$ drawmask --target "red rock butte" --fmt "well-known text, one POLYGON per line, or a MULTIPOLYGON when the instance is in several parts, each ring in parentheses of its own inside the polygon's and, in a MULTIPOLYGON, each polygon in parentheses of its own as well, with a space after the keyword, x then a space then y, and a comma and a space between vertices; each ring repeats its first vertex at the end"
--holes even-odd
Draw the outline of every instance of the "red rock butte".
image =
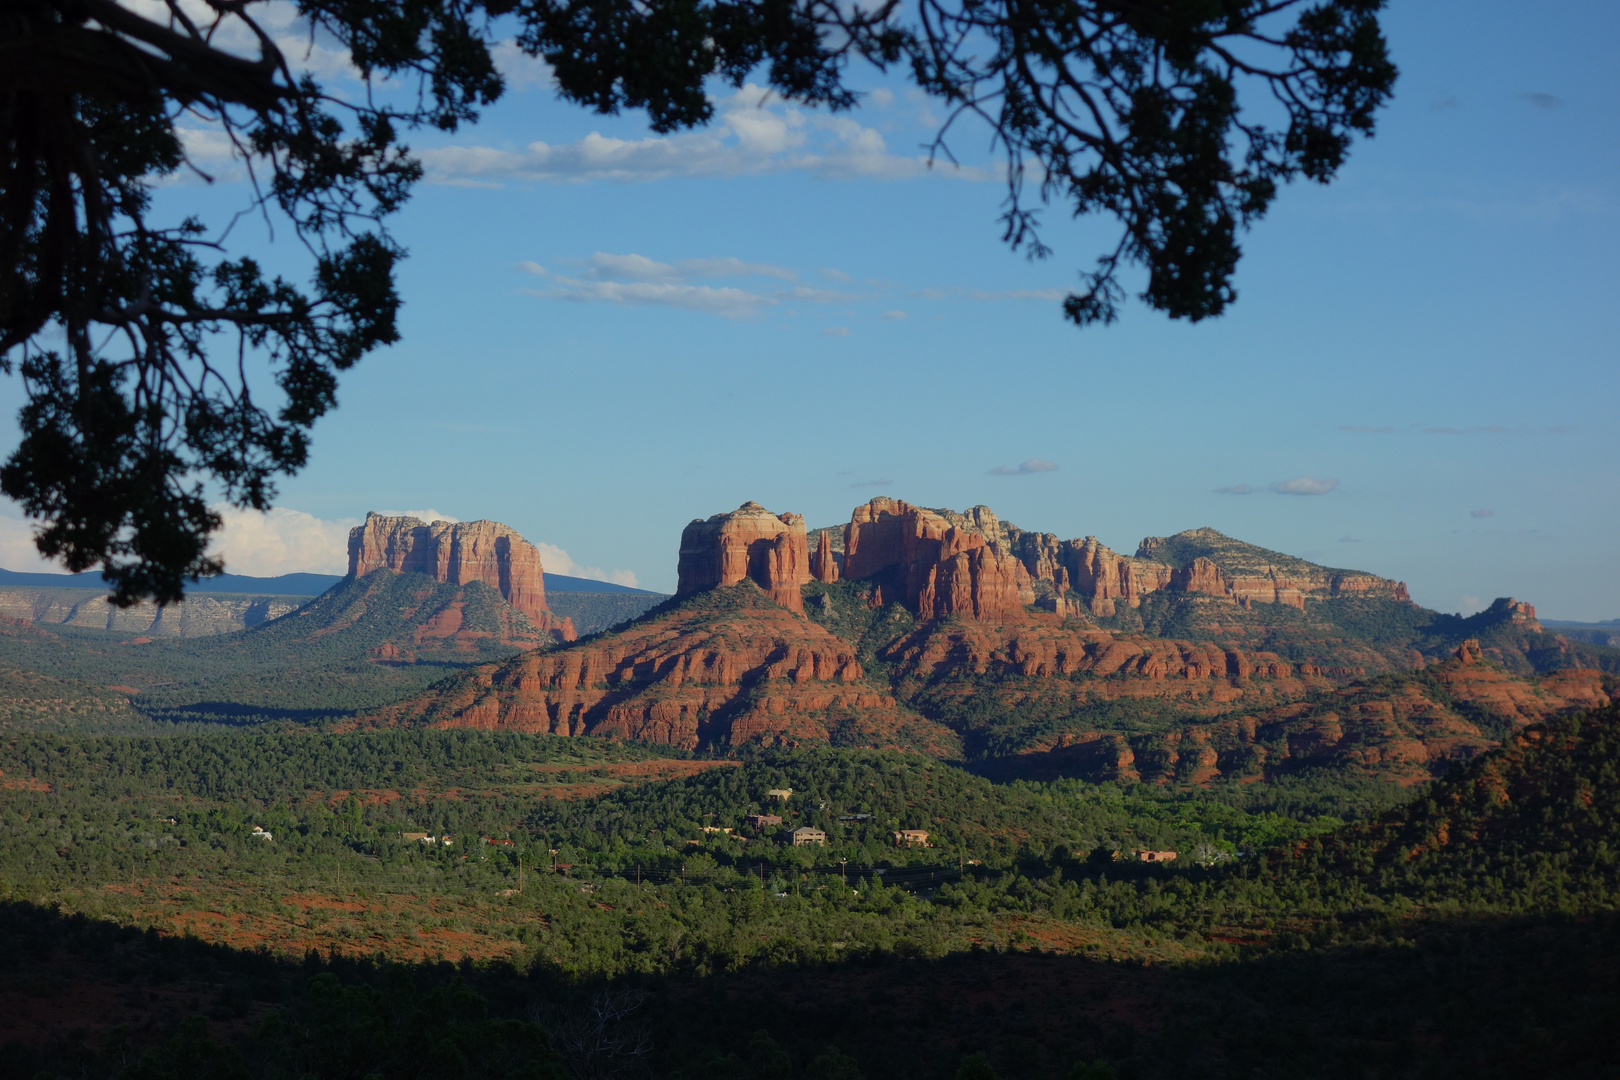
POLYGON ((992 513, 984 523, 966 516, 955 522, 942 513, 881 496, 855 509, 850 523, 845 528, 843 578, 857 580, 892 574, 898 578, 904 604, 926 620, 954 615, 984 621, 1003 621, 1023 617, 1025 605, 1036 600, 1029 573, 1020 561, 993 545, 984 525, 996 522, 992 513))
POLYGON ((734 511, 690 522, 682 532, 678 565, 678 597, 751 579, 779 605, 795 612, 803 612, 801 586, 811 581, 807 534, 803 517, 794 513, 775 515, 751 500, 734 511))
POLYGON ((572 619, 556 616, 547 608, 542 565, 538 550, 510 527, 488 520, 456 523, 437 521, 430 524, 412 517, 389 517, 370 512, 364 524, 349 531, 349 576, 359 578, 381 568, 398 573, 422 573, 444 583, 463 585, 480 582, 492 588, 539 629, 563 641, 576 640, 572 619))

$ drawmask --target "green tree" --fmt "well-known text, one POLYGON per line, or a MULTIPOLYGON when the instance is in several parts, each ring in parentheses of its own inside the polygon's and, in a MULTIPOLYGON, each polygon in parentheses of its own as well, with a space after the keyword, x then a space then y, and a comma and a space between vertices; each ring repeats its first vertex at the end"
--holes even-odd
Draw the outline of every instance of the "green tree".
POLYGON ((1069 1080, 1115 1080, 1116 1074, 1111 1065, 1105 1061, 1099 1060, 1091 1063, 1077 1062, 1069 1074, 1069 1080))
POLYGON ((998 1075, 991 1065, 987 1056, 980 1051, 964 1057, 956 1075, 956 1080, 999 1080, 998 1075))
POLYGON ((1078 325, 1115 319, 1127 266, 1146 270, 1142 300, 1175 318, 1218 316, 1232 300, 1239 234, 1266 212, 1280 185, 1298 177, 1328 182, 1391 92, 1395 76, 1377 18, 1383 0, 1233 0, 1142 5, 1086 0, 1031 5, 1011 0, 885 0, 866 6, 797 0, 299 0, 298 12, 347 51, 369 92, 336 96, 287 60, 260 22, 269 0, 163 0, 156 18, 116 0, 12 0, 0 21, 0 143, 0 367, 21 373, 27 393, 20 444, 0 472, 0 488, 42 522, 39 550, 75 571, 101 565, 118 603, 179 600, 186 580, 220 570, 205 548, 220 519, 209 508, 210 483, 236 506, 268 508, 278 479, 307 463, 312 425, 334 405, 338 374, 398 336, 395 267, 403 253, 384 226, 422 172, 400 139, 415 126, 454 130, 503 91, 488 48, 509 16, 522 48, 551 64, 562 97, 601 112, 643 108, 658 132, 704 124, 712 118, 711 83, 739 85, 756 71, 784 98, 844 110, 858 101, 844 79, 852 60, 899 68, 949 110, 934 151, 949 157, 948 135, 965 115, 989 123, 1008 170, 1005 240, 1036 258, 1050 253, 1038 234, 1043 205, 1116 218, 1121 234, 1064 305, 1078 325), (188 163, 181 126, 210 128, 232 142, 254 173, 252 210, 281 219, 312 256, 307 287, 267 273, 199 219, 152 220, 151 186, 188 163), (415 95, 373 86, 415 81, 415 95), (268 378, 282 398, 273 408, 262 395, 268 378))

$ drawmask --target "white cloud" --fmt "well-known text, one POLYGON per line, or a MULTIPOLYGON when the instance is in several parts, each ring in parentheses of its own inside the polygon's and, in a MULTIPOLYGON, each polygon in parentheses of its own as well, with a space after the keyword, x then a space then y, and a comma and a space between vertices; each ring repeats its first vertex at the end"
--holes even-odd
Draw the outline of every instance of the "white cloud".
POLYGON ((843 283, 849 283, 853 281, 852 276, 836 268, 822 267, 819 272, 828 279, 843 283))
POLYGON ((212 553, 222 557, 228 573, 265 577, 297 572, 345 574, 348 566, 347 546, 349 530, 362 522, 357 518, 326 520, 304 512, 284 507, 275 507, 263 513, 222 504, 212 508, 223 518, 224 526, 211 545, 212 553))
POLYGON ((526 290, 533 295, 576 302, 600 302, 631 306, 659 306, 712 314, 736 320, 756 318, 763 309, 778 303, 772 297, 732 287, 719 288, 681 284, 645 282, 592 281, 558 277, 554 279, 558 287, 548 292, 526 290))
POLYGON ((997 302, 1013 300, 1061 300, 1069 294, 1069 290, 1059 288, 1047 289, 1025 289, 994 291, 970 290, 959 287, 913 289, 907 294, 918 299, 934 300, 964 298, 980 302, 997 302))
POLYGON ((823 329, 821 333, 826 336, 847 337, 851 334, 847 327, 836 327, 823 329))
POLYGON ((892 106, 895 99, 893 91, 887 88, 879 88, 870 92, 869 99, 877 108, 886 109, 892 106))
POLYGON ((730 257, 710 257, 664 262, 636 253, 619 254, 598 252, 582 262, 585 277, 552 276, 552 288, 520 290, 542 298, 582 302, 614 303, 623 306, 662 306, 716 315, 735 320, 757 319, 765 309, 778 306, 785 301, 824 304, 862 301, 860 295, 794 284, 791 288, 763 290, 753 287, 696 285, 693 280, 764 278, 797 281, 797 273, 789 268, 730 257))
MULTIPOLYGON (((360 523, 359 519, 323 520, 304 512, 281 507, 262 513, 221 504, 211 508, 222 517, 223 526, 210 543, 210 554, 223 557, 227 572, 252 576, 273 576, 294 572, 345 574, 347 567, 347 538, 349 529, 360 523)), ((33 545, 34 522, 0 514, 0 567, 16 571, 64 573, 66 568, 40 557, 33 545)))
POLYGON ((608 582, 631 587, 638 587, 638 579, 634 572, 624 569, 605 571, 600 568, 580 565, 573 560, 564 549, 547 543, 536 543, 536 547, 540 551, 542 566, 545 572, 608 582))
POLYGON ((1033 458, 1025 461, 1016 467, 1000 466, 988 470, 989 475, 1029 475, 1055 471, 1059 468, 1055 463, 1037 458, 1033 458))
POLYGON ((65 569, 60 565, 45 559, 39 554, 34 544, 34 531, 37 525, 23 518, 4 515, 0 517, 0 568, 22 572, 65 573, 65 569))
POLYGON ((769 264, 751 263, 732 257, 686 259, 676 264, 680 271, 690 277, 721 278, 759 276, 790 280, 797 280, 797 274, 789 269, 769 264))
POLYGON ((412 517, 430 524, 437 521, 445 521, 453 524, 460 522, 459 518, 432 509, 414 510, 400 510, 384 509, 375 511, 379 515, 389 517, 412 517))
POLYGON ((660 262, 639 254, 614 254, 597 252, 587 260, 588 271, 592 277, 607 280, 626 280, 648 282, 679 282, 697 279, 732 278, 760 276, 796 281, 797 274, 789 269, 768 264, 748 262, 734 257, 718 257, 687 259, 673 264, 660 262))
MULTIPOLYGON (((251 13, 253 19, 281 52, 294 73, 308 72, 318 79, 359 79, 359 72, 353 65, 347 50, 330 34, 312 28, 290 0, 272 0, 254 4, 251 13)), ((242 19, 231 17, 220 19, 214 8, 202 0, 180 0, 180 9, 200 28, 209 34, 210 45, 248 60, 257 60, 261 54, 258 38, 242 19)), ((119 0, 122 5, 145 18, 166 25, 173 16, 167 0, 119 0)))
POLYGON ((526 273, 537 276, 544 276, 548 273, 545 267, 531 260, 526 260, 516 264, 516 268, 526 273))
POLYGON ((577 141, 555 146, 539 140, 517 150, 475 145, 449 145, 419 152, 430 182, 445 184, 498 185, 509 183, 660 180, 669 178, 720 177, 801 171, 833 179, 910 179, 930 173, 975 181, 994 178, 993 172, 941 163, 932 170, 926 157, 891 154, 881 133, 848 117, 806 112, 786 104, 758 86, 749 83, 729 98, 718 100, 718 118, 707 130, 626 140, 594 132, 577 141))
POLYGON ((513 39, 505 39, 496 43, 491 49, 491 54, 497 68, 509 88, 519 90, 550 87, 555 83, 551 67, 543 59, 531 56, 524 52, 513 39))
POLYGON ((883 312, 881 317, 886 320, 896 321, 908 318, 907 312, 897 310, 891 310, 883 312))
POLYGON ((859 301, 863 298, 853 293, 802 286, 796 286, 791 289, 776 294, 785 300, 824 304, 859 301))
POLYGON ((1339 481, 1335 478, 1316 479, 1307 475, 1274 482, 1270 485, 1270 490, 1277 493, 1296 495, 1321 495, 1329 493, 1338 487, 1339 481))

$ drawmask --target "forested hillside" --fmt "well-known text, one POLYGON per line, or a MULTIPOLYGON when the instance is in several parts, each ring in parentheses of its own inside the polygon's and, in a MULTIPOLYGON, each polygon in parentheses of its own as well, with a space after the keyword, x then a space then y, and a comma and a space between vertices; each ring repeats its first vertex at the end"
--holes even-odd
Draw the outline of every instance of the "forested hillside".
MULTIPOLYGON (((516 965, 463 969, 499 1015, 539 1017, 574 1075, 587 1066, 573 1023, 614 1037, 642 1032, 653 1067, 682 1076, 756 1076, 772 1060, 779 1076, 819 1078, 834 1060, 850 1075, 952 1076, 964 1055, 983 1049, 1001 1076, 1032 1079, 1103 1059, 1121 1077, 1363 1076, 1392 1054, 1416 1068, 1505 1077, 1542 1059, 1582 1076, 1614 1016, 1620 718, 1612 707, 1527 728, 1404 804, 1342 825, 1307 810, 1355 806, 1352 791, 1333 782, 1218 786, 1203 794, 1077 782, 999 785, 917 757, 824 750, 774 753, 741 765, 664 758, 589 740, 454 731, 150 739, 59 737, 9 740, 0 777, 0 867, 5 867, 5 933, 27 931, 70 984, 150 986, 154 1001, 185 970, 213 1004, 212 1038, 251 1064, 279 1053, 281 1026, 247 1039, 229 1018, 369 1002, 399 977, 418 986, 399 1001, 430 1000, 449 972, 393 975, 349 963, 307 985, 292 966, 193 950, 164 959, 161 939, 127 939, 112 970, 87 951, 97 932, 45 912, 48 905, 235 947, 426 960, 445 955, 516 965), (793 848, 745 816, 765 811, 825 828, 827 847, 793 848), (930 848, 883 848, 882 833, 931 819, 930 848), (1132 856, 1170 843, 1179 858, 1157 866, 1132 856), (749 1023, 709 1025, 701 1017, 740 1009, 749 1023)), ((31 1032, 21 1060, 35 1069, 88 1060, 94 1044, 43 1041, 31 1032)), ((0 971, 0 1002, 33 1010, 41 990, 0 971)), ((145 1020, 160 1055, 188 1053, 159 1016, 145 1020)), ((612 1052, 591 1067, 627 1065, 612 1052)))

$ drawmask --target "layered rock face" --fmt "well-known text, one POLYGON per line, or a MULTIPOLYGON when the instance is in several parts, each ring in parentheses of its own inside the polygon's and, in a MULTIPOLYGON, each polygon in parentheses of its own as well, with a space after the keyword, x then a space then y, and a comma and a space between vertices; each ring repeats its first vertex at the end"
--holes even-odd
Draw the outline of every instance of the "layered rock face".
POLYGON ((185 601, 164 607, 145 602, 123 609, 108 603, 103 592, 83 589, 40 589, 21 587, 0 589, 0 615, 45 624, 60 624, 89 627, 155 638, 193 638, 233 632, 262 624, 298 609, 307 598, 273 595, 193 593, 185 601))
POLYGON ((1405 584, 1368 574, 1332 570, 1234 541, 1211 529, 1196 529, 1171 537, 1144 538, 1134 557, 1121 556, 1092 537, 1060 541, 1054 534, 1023 532, 1006 526, 1007 544, 1035 580, 1048 583, 1059 596, 1072 591, 1092 615, 1114 616, 1121 606, 1138 608, 1144 595, 1163 590, 1226 599, 1247 606, 1254 603, 1281 604, 1304 610, 1305 599, 1327 599, 1343 596, 1366 596, 1409 601, 1405 584))
POLYGON ((682 532, 678 566, 678 596, 683 596, 713 588, 730 586, 749 578, 778 604, 797 613, 804 611, 800 587, 811 580, 807 535, 803 517, 794 513, 775 515, 751 500, 730 513, 715 515, 706 520, 694 519, 682 532))
POLYGON ((891 694, 867 684, 853 645, 754 593, 738 593, 722 611, 681 609, 608 638, 554 651, 525 654, 500 665, 487 666, 370 718, 377 724, 407 723, 644 740, 691 749, 747 745, 784 746, 829 742, 949 753, 960 750, 952 732, 901 707, 891 694))
POLYGON ((1535 607, 1528 603, 1509 597, 1497 599, 1480 615, 1507 623, 1515 627, 1531 633, 1543 633, 1544 629, 1538 620, 1535 607))
POLYGON ((511 606, 525 615, 539 630, 563 642, 577 638, 571 620, 554 615, 547 607, 541 559, 538 550, 508 526, 485 520, 457 523, 438 521, 429 524, 412 517, 388 517, 371 512, 363 525, 351 529, 349 540, 349 577, 360 578, 380 568, 399 573, 422 573, 440 582, 458 585, 480 582, 494 588, 511 606))
POLYGON ((1071 702, 1166 698, 1182 702, 1191 710, 1234 702, 1275 700, 1334 685, 1314 665, 1289 663, 1270 651, 1248 651, 1212 643, 1155 638, 1082 628, 1042 615, 1025 615, 1021 622, 997 624, 924 625, 892 642, 879 653, 904 685, 954 684, 967 694, 978 693, 974 679, 991 674, 1010 696, 1009 704, 1031 705, 1057 699, 1071 702), (1039 682, 1016 682, 1018 677, 1039 682))
POLYGON ((1564 712, 1603 707, 1610 703, 1600 671, 1571 669, 1532 679, 1518 677, 1482 660, 1478 641, 1465 641, 1448 661, 1429 669, 1428 675, 1445 686, 1441 696, 1419 680, 1397 683, 1371 695, 1364 686, 1337 689, 1310 700, 1276 705, 1261 711, 1188 724, 1161 734, 1131 735, 1090 729, 1047 735, 1001 765, 1004 772, 1028 777, 1083 776, 1099 781, 1209 783, 1222 778, 1271 779, 1309 769, 1337 769, 1411 784, 1431 780, 1451 765, 1498 746, 1500 733, 1482 730, 1477 721, 1486 713, 1515 731, 1564 712))
POLYGON ((900 588, 900 600, 923 620, 955 615, 970 619, 997 622, 1021 619, 1026 604, 1034 603, 1035 595, 1027 569, 1002 544, 1000 524, 986 507, 976 507, 965 515, 950 515, 881 496, 855 509, 844 535, 843 577, 850 580, 887 578, 900 588))

